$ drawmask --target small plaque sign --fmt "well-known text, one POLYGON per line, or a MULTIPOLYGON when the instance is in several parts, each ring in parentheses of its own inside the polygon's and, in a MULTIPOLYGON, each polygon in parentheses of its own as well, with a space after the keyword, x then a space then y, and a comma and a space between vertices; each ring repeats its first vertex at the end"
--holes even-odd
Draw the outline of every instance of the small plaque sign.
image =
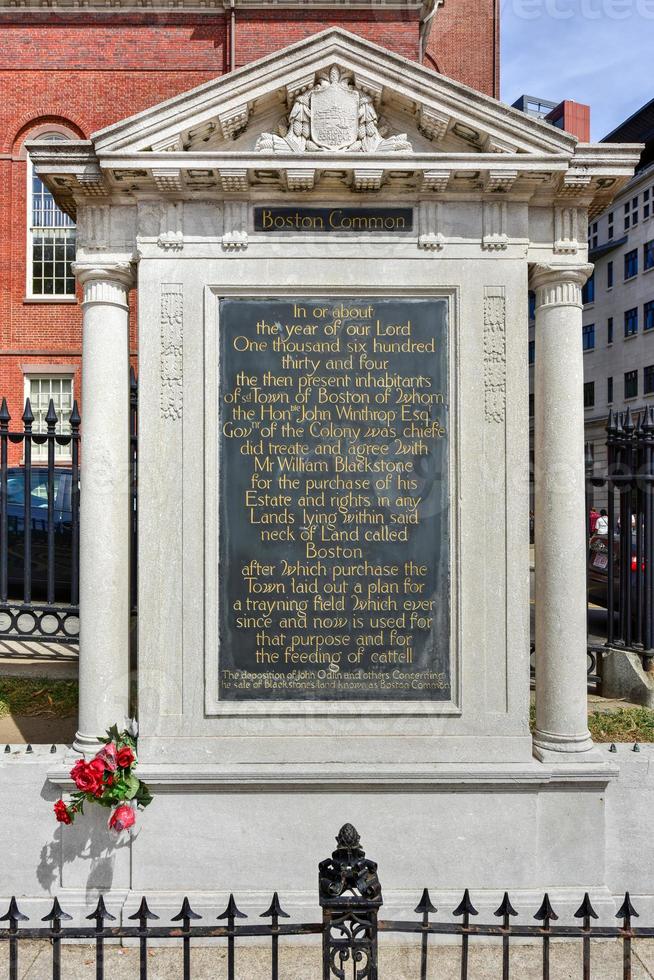
POLYGON ((339 207, 271 206, 255 206, 254 211, 254 230, 259 232, 354 233, 404 233, 413 231, 413 207, 339 207))

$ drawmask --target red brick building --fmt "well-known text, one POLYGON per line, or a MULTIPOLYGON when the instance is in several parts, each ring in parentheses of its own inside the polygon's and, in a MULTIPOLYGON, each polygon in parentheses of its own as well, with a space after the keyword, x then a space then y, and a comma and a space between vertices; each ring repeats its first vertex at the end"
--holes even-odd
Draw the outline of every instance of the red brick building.
MULTIPOLYGON (((59 211, 38 178, 33 178, 24 145, 27 139, 83 138, 105 126, 332 25, 338 25, 495 97, 499 90, 499 0, 361 0, 341 6, 336 0, 300 4, 299 0, 232 0, 230 4, 207 0, 158 0, 148 4, 123 0, 52 0, 46 11, 38 0, 0 0, 0 311, 0 396, 5 396, 13 420, 21 415, 25 397, 29 396, 39 426, 51 396, 66 418, 74 399, 80 398, 81 320, 70 263, 74 255, 75 228, 69 218, 59 211)), ((131 338, 132 357, 137 359, 135 330, 131 338)), ((12 447, 13 463, 20 459, 20 447, 12 447)))

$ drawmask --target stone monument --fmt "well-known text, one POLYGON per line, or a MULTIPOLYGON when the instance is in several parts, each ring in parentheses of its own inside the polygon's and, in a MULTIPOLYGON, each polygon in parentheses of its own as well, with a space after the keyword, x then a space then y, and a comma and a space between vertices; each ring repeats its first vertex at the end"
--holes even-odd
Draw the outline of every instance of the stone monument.
MULTIPOLYGON (((586 719, 584 506, 581 290, 588 275, 586 221, 604 208, 634 170, 638 147, 579 144, 574 137, 341 30, 331 29, 96 133, 89 142, 31 145, 36 170, 79 224, 76 275, 83 291, 84 341, 80 723, 75 749, 88 752, 104 729, 128 712, 128 294, 138 291, 139 369, 139 562, 138 702, 141 772, 157 796, 131 845, 131 868, 110 885, 173 909, 182 890, 200 910, 234 891, 245 909, 275 889, 285 890, 287 910, 300 914, 313 905, 314 841, 350 819, 385 863, 385 909, 404 909, 410 890, 475 888, 480 907, 496 905, 498 887, 527 902, 556 885, 559 908, 576 899, 580 883, 613 908, 605 873, 604 793, 615 773, 593 748, 586 719), (529 729, 528 412, 527 335, 529 288, 536 293, 536 731, 529 729), (422 866, 407 868, 395 844, 408 836, 422 866), (252 867, 254 841, 265 858, 252 867)), ((62 869, 63 889, 80 887, 79 860, 62 869)), ((63 769, 50 778, 65 790, 63 769)))

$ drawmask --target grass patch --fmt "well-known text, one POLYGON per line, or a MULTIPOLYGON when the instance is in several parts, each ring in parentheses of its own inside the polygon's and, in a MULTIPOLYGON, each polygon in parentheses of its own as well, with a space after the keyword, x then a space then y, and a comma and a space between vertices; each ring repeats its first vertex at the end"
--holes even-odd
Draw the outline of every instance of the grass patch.
MULTIPOLYGON (((631 707, 627 708, 616 708, 612 710, 590 712, 588 718, 589 730, 594 741, 599 743, 614 742, 634 742, 649 743, 654 742, 654 710, 642 707, 631 707)), ((535 707, 532 703, 530 710, 530 728, 533 733, 535 726, 535 707)))
POLYGON ((594 741, 601 742, 654 742, 654 710, 642 707, 620 708, 610 712, 594 712, 589 715, 589 728, 594 741))
POLYGON ((18 715, 34 717, 65 718, 77 715, 78 705, 78 682, 74 680, 55 680, 44 678, 0 677, 0 717, 11 715, 18 715))

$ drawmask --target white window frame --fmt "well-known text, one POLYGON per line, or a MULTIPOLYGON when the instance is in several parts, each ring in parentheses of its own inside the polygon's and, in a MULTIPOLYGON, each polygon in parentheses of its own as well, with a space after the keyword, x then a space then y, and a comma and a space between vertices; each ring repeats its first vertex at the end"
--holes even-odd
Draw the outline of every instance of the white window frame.
MULTIPOLYGON (((71 410, 75 400, 75 373, 68 368, 57 370, 57 364, 50 368, 24 371, 24 402, 31 397, 31 381, 36 380, 69 380, 71 384, 71 392, 70 396, 71 410)), ((31 459, 33 464, 40 465, 47 462, 47 442, 40 447, 32 443, 31 459)), ((72 442, 63 447, 55 442, 55 462, 70 462, 72 458, 72 442)), ((67 420, 61 418, 60 412, 58 412, 59 421, 56 431, 60 434, 69 434, 70 428, 67 420), (65 427, 66 432, 61 432, 60 427, 65 427)), ((38 435, 47 430, 37 430, 36 417, 33 429, 38 435)))
MULTIPOLYGON (((33 184, 34 170, 31 158, 27 153, 26 160, 26 201, 27 205, 26 218, 26 271, 25 298, 27 302, 42 303, 77 303, 74 286, 71 293, 38 294, 33 292, 33 184)), ((34 136, 40 140, 65 141, 74 137, 59 130, 50 130, 34 136)), ((73 224, 71 230, 75 231, 77 227, 73 224)))

